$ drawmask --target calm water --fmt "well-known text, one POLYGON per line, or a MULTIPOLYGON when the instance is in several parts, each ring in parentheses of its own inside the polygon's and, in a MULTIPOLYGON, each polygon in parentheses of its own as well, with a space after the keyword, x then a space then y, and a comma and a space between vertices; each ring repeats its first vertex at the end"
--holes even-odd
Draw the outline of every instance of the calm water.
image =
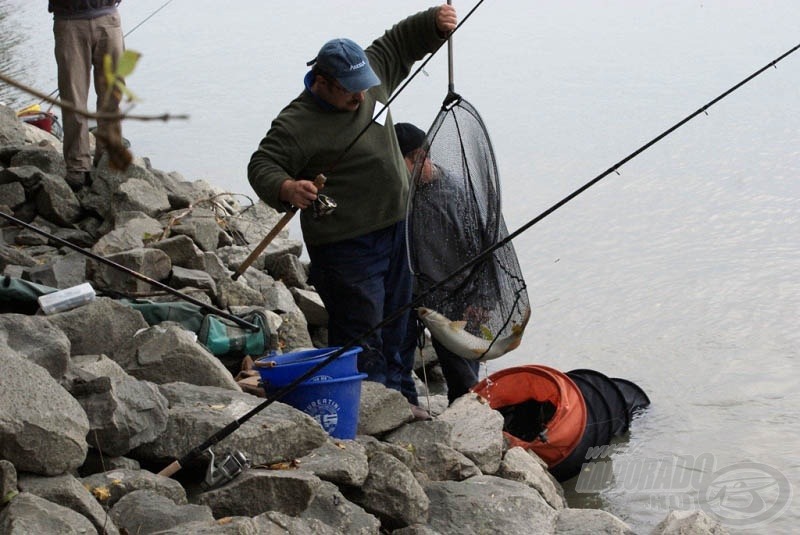
MULTIPOLYGON (((782 512, 780 504, 800 483, 800 396, 798 392, 800 341, 800 52, 719 103, 520 236, 515 242, 535 309, 522 348, 492 364, 489 370, 537 362, 561 369, 588 368, 635 381, 647 391, 654 405, 611 456, 615 476, 601 492, 571 494, 573 505, 606 508, 646 534, 671 509, 695 508, 698 497, 711 492, 713 511, 727 519, 730 531, 746 533, 792 533, 800 520, 795 498, 782 512), (714 488, 693 488, 690 476, 713 473, 714 488), (764 463, 753 474, 743 463, 764 463), (642 466, 657 467, 654 481, 642 466)), ((504 215, 512 231, 797 43, 800 3, 793 1, 564 2, 554 3, 507 0, 484 3, 455 36, 455 88, 480 111, 492 135, 504 190, 504 215)), ((154 166, 252 196, 245 174, 246 163, 271 120, 300 89, 306 62, 329 37, 348 36, 365 45, 399 18, 430 4, 416 0, 401 2, 294 3, 241 0, 224 4, 210 0, 175 0, 127 37, 127 46, 144 54, 128 84, 141 99, 137 113, 190 113, 188 122, 129 124, 124 131, 138 154, 150 157, 154 166)), ((56 87, 50 21, 41 3, 0 0, 0 65, 47 92, 56 87)), ((428 127, 447 92, 446 55, 442 50, 391 107, 394 118, 428 127)), ((162 0, 127 0, 121 5, 126 32, 162 5, 162 0)), ((0 99, 21 106, 31 101, 0 86, 0 99)), ((475 4, 455 1, 463 17, 475 4)))

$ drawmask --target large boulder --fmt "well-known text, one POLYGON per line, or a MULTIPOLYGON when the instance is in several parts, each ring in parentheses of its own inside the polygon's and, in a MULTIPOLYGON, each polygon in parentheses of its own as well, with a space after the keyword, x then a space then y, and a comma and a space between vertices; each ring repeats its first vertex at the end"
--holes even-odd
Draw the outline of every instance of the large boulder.
POLYGON ((84 461, 88 448, 86 437, 89 430, 88 418, 79 403, 41 367, 20 358, 5 346, 0 346, 0 375, 2 383, 0 390, 0 457, 13 463, 18 471, 25 471, 43 475, 57 475, 77 469, 84 461))

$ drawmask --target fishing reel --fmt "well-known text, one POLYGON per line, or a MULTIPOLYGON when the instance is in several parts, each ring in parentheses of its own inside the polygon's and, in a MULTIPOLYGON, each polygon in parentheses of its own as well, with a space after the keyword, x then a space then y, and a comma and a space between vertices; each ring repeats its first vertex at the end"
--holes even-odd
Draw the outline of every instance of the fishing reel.
POLYGON ((336 209, 337 205, 336 201, 324 194, 318 194, 316 200, 312 203, 313 217, 316 219, 323 217, 332 213, 336 209))
POLYGON ((215 463, 215 456, 210 447, 208 451, 211 457, 205 479, 202 484, 205 490, 209 490, 223 485, 231 481, 245 470, 250 467, 251 461, 241 451, 235 450, 221 459, 219 463, 215 463))

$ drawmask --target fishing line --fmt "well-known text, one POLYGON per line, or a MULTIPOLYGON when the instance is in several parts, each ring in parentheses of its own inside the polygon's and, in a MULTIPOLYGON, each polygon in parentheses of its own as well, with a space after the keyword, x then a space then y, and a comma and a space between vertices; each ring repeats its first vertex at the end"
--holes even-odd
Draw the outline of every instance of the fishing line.
MULTIPOLYGON (((172 2, 174 0, 168 0, 144 19, 131 29, 123 35, 123 39, 127 38, 131 34, 137 29, 172 2)), ((54 97, 59 92, 58 88, 57 88, 47 95, 49 97, 54 97)), ((43 99, 39 102, 41 103, 45 102, 45 99, 43 99)))
POLYGON ((308 379, 348 350, 357 345, 360 340, 371 335, 398 318, 409 310, 418 307, 424 298, 440 288, 447 282, 486 259, 496 251, 509 243, 515 238, 613 172, 617 172, 618 168, 648 149, 701 113, 706 113, 709 108, 720 101, 787 57, 800 49, 799 44, 783 54, 726 91, 640 147, 582 186, 501 240, 455 270, 446 277, 423 292, 406 305, 402 306, 362 335, 352 339, 310 368, 303 374, 287 385, 267 396, 265 400, 239 418, 233 421, 215 433, 200 445, 194 448, 184 456, 164 468, 159 474, 168 477, 210 448, 231 434, 243 424, 258 413, 296 388, 299 384, 308 379))

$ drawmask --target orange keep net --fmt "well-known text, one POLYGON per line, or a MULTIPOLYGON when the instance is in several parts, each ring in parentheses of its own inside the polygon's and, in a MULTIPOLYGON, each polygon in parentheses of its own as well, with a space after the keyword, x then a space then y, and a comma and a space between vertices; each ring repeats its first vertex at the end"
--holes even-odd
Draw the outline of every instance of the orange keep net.
POLYGON ((550 469, 555 466, 570 454, 582 438, 586 424, 587 412, 583 397, 577 385, 565 374, 547 366, 539 365, 527 365, 505 369, 494 373, 473 387, 472 391, 486 399, 492 409, 498 409, 532 400, 552 403, 556 408, 554 414, 547 424, 547 443, 538 438, 529 442, 503 431, 512 446, 519 446, 532 451, 545 461, 550 469))

